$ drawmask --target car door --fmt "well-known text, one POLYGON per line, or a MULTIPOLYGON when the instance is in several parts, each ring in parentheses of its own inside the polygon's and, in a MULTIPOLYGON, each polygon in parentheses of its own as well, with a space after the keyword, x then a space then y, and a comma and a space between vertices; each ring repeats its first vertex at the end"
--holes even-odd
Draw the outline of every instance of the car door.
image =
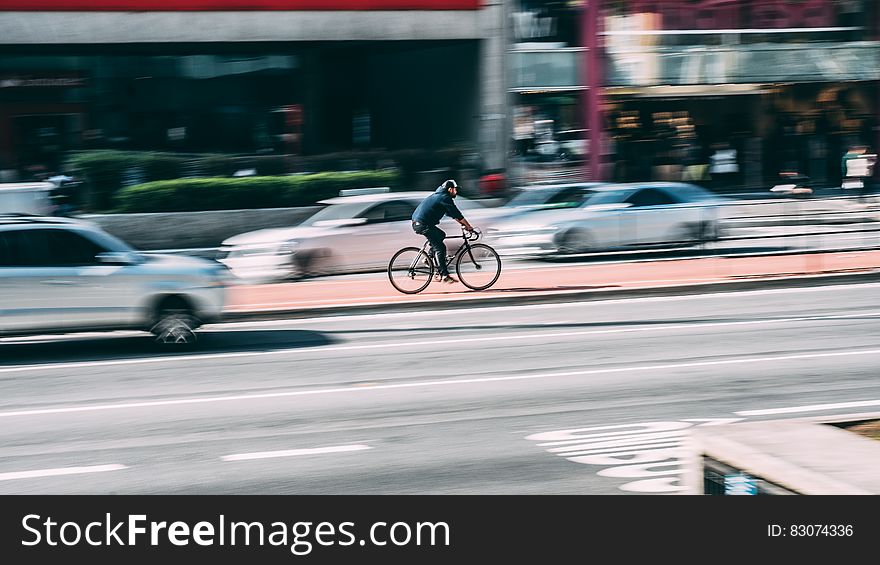
POLYGON ((356 261, 360 268, 366 268, 371 269, 385 267, 395 251, 411 241, 413 234, 411 228, 411 218, 416 206, 413 202, 402 200, 395 200, 379 203, 366 210, 359 217, 365 218, 365 224, 357 228, 357 236, 353 241, 354 249, 352 255, 357 257, 356 261))
POLYGON ((70 270, 70 274, 59 281, 58 286, 65 289, 64 308, 69 325, 76 328, 119 327, 129 326, 136 321, 138 304, 138 266, 127 264, 107 264, 99 261, 98 255, 110 251, 87 231, 56 229, 48 233, 48 249, 51 260, 61 269, 70 270))
POLYGON ((631 206, 620 211, 620 240, 622 245, 643 245, 659 243, 665 243, 668 238, 672 228, 678 223, 678 217, 682 213, 673 206, 679 202, 668 193, 659 188, 651 187, 646 187, 637 190, 624 201, 631 206))
POLYGON ((72 323, 68 312, 70 288, 75 281, 76 269, 56 264, 49 251, 49 229, 36 229, 24 226, 18 229, 0 231, 0 319, 2 323, 1 331, 15 333, 32 333, 42 331, 58 331, 70 328, 72 323))

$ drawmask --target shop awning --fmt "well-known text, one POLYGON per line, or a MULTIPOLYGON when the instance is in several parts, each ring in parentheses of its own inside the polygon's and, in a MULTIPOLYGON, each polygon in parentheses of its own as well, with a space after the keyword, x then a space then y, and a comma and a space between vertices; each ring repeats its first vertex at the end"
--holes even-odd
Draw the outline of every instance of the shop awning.
POLYGON ((638 87, 672 85, 695 85, 752 84, 790 82, 880 81, 880 42, 861 41, 837 43, 823 42, 784 44, 765 44, 675 47, 637 46, 607 51, 607 85, 617 87, 638 87))

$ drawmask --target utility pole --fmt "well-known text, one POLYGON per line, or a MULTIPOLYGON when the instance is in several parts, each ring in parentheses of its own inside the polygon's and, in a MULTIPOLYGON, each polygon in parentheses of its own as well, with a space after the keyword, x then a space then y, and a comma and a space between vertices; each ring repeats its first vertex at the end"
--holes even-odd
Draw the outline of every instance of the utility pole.
POLYGON ((608 179, 602 179, 603 172, 601 166, 603 121, 601 110, 602 55, 600 47, 600 8, 601 0, 585 0, 582 10, 581 27, 582 42, 586 49, 586 55, 581 62, 581 70, 582 82, 586 87, 586 92, 583 98, 583 106, 588 134, 589 159, 586 161, 588 168, 586 172, 587 180, 595 181, 608 179))

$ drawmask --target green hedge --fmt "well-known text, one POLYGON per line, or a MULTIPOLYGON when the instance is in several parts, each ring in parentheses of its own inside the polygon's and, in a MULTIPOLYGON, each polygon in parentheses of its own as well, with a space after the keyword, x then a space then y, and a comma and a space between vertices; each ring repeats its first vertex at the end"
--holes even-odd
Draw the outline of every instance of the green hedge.
POLYGON ((98 150, 72 154, 66 161, 65 170, 85 180, 88 193, 86 205, 91 211, 106 210, 112 207, 114 195, 124 183, 127 171, 136 170, 145 180, 154 181, 182 177, 185 160, 178 156, 170 154, 147 152, 130 152, 111 150, 98 150))
POLYGON ((112 210, 117 202, 116 194, 127 185, 186 177, 194 179, 230 177, 238 170, 255 169, 257 177, 272 176, 293 173, 304 173, 384 170, 392 167, 399 171, 398 182, 404 186, 417 186, 419 171, 442 169, 448 170, 451 178, 457 177, 461 168, 466 166, 465 149, 449 148, 436 150, 420 149, 387 151, 383 150, 353 151, 310 156, 266 155, 189 154, 140 151, 98 150, 73 152, 68 155, 63 170, 84 180, 83 204, 88 212, 99 212, 112 210))
POLYGON ((280 176, 228 178, 188 178, 151 182, 127 187, 119 191, 115 199, 117 211, 133 213, 142 212, 170 212, 307 206, 323 199, 338 196, 341 190, 346 189, 387 186, 394 190, 399 188, 399 173, 395 170, 333 172, 287 176, 280 176))

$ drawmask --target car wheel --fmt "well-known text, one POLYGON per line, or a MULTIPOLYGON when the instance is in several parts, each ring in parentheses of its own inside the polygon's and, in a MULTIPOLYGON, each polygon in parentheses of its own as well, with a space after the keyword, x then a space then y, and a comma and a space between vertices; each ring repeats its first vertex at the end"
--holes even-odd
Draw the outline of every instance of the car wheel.
POLYGON ((195 329, 200 325, 197 318, 183 299, 173 298, 165 301, 158 307, 154 325, 150 329, 156 343, 164 347, 185 347, 192 346, 197 340, 195 329))
POLYGON ((576 229, 571 229, 561 234, 558 239, 557 244, 557 250, 559 254, 568 255, 588 252, 591 246, 588 235, 582 230, 576 229))
POLYGON ((703 223, 703 241, 718 241, 721 237, 721 230, 718 221, 708 221, 703 223))
POLYGON ((330 251, 326 249, 316 249, 305 252, 298 253, 291 262, 292 267, 291 278, 297 279, 320 276, 328 274, 329 270, 327 266, 330 255, 330 251))

